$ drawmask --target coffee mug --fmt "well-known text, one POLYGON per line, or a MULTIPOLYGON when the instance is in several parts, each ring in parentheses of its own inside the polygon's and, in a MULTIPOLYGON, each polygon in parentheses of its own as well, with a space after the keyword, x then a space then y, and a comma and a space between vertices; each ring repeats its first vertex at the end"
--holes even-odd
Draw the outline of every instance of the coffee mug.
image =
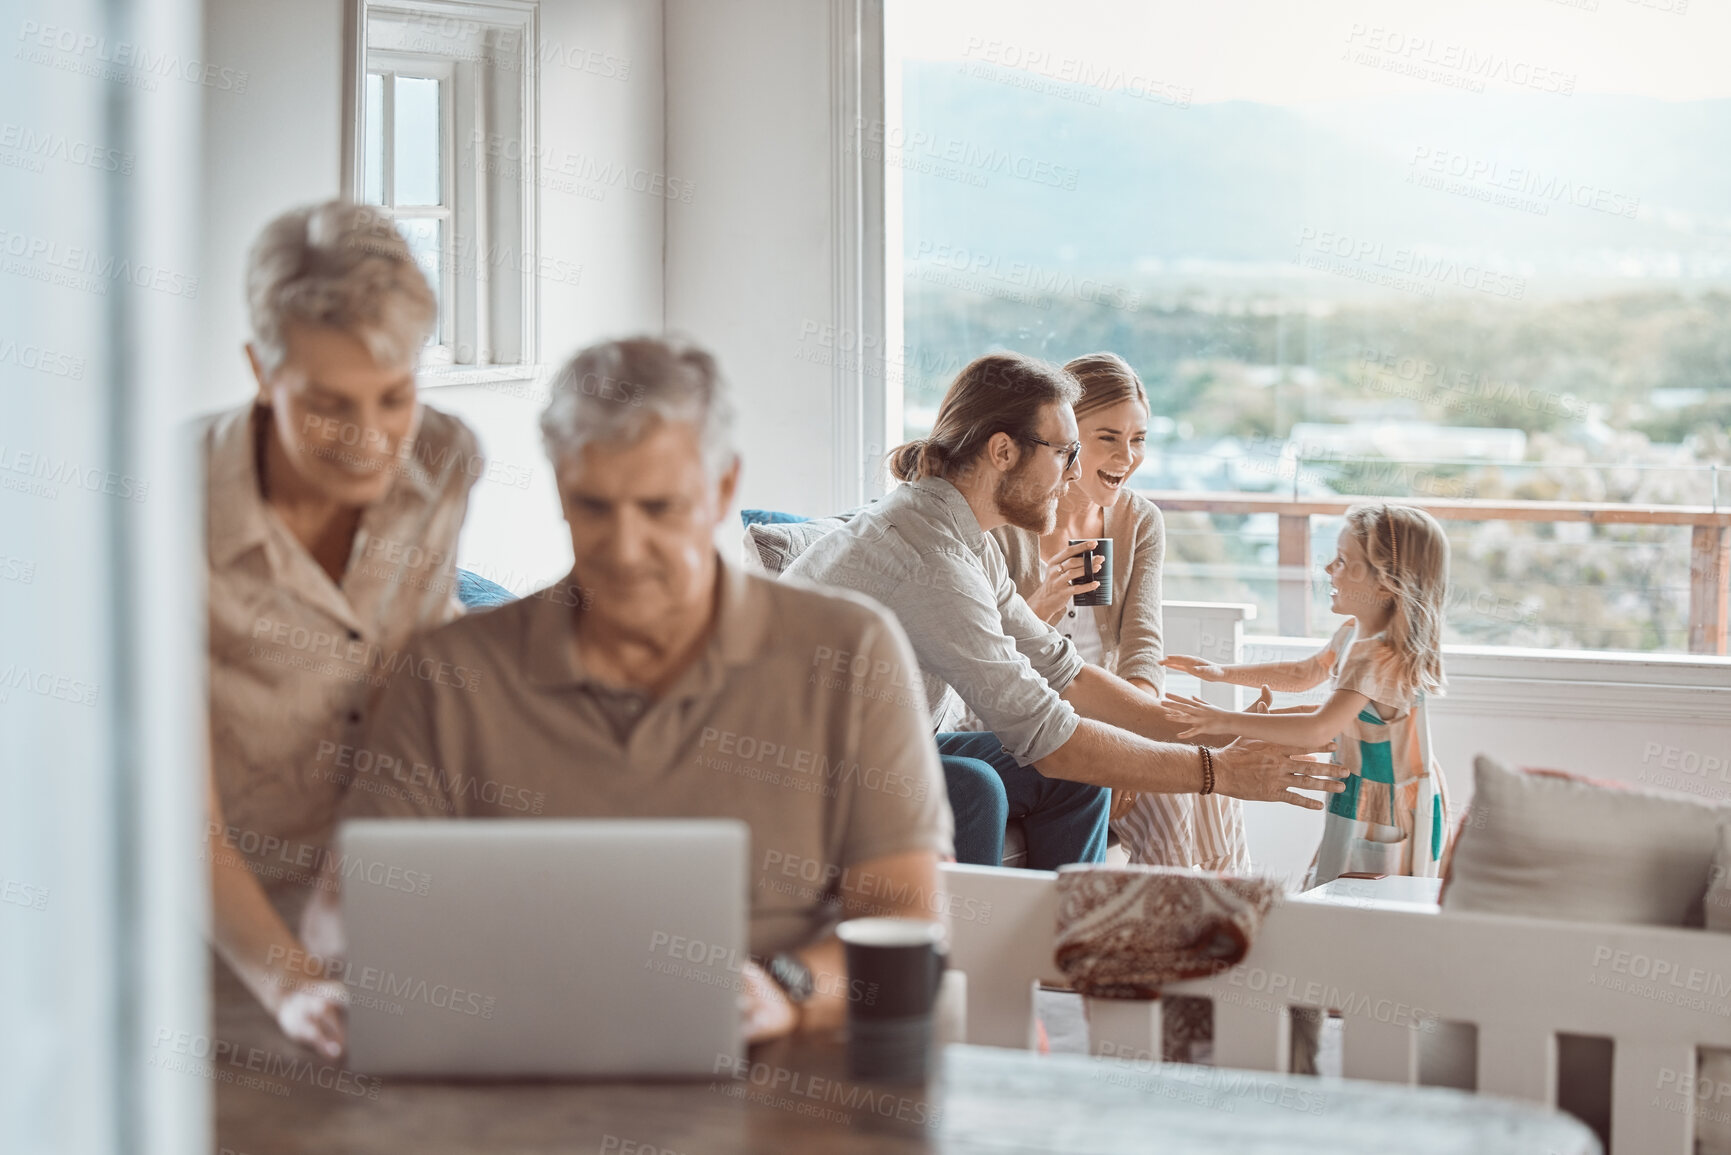
MULTIPOLYGON (((1113 562, 1113 541, 1103 537, 1096 540, 1093 548, 1078 555, 1083 560, 1083 575, 1072 580, 1071 585, 1085 585, 1096 580, 1101 583, 1097 589, 1074 595, 1072 601, 1075 606, 1107 606, 1112 604, 1113 590, 1112 566, 1113 562)), ((1079 545, 1091 539, 1076 539, 1069 542, 1071 546, 1079 545)))
POLYGON ((928 1075, 932 1045, 934 1009, 947 964, 944 929, 941 924, 916 919, 875 917, 847 920, 837 927, 837 937, 844 943, 850 991, 858 993, 848 1001, 848 1067, 853 1078, 883 1082, 922 1082, 928 1075))

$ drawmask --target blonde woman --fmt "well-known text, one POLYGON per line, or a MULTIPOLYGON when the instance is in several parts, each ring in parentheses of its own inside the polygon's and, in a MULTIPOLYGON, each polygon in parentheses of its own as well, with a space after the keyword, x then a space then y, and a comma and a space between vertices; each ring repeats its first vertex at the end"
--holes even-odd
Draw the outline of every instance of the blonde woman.
MULTIPOLYGON (((1017 587, 1034 612, 1069 638, 1085 661, 1102 666, 1157 699, 1164 681, 1161 617, 1164 526, 1159 509, 1126 487, 1144 459, 1150 410, 1142 383, 1128 364, 1114 353, 1095 353, 1070 361, 1064 368, 1084 387, 1082 397, 1073 405, 1080 441, 1079 475, 1060 500, 1055 528, 1041 536, 1009 525, 993 530, 1017 587), (1071 586, 1081 571, 1081 553, 1101 537, 1113 541, 1113 603, 1105 607, 1075 607, 1072 596, 1095 589, 1098 583, 1071 586)), ((1220 795, 1117 793, 1112 803, 1112 823, 1133 862, 1221 870, 1248 869, 1241 801, 1220 795)))
POLYGON ((479 460, 475 438, 461 422, 417 402, 417 358, 437 315, 434 294, 390 218, 377 209, 335 201, 287 212, 266 226, 250 254, 247 281, 252 337, 246 349, 258 390, 251 402, 204 422, 201 439, 205 478, 212 796, 206 849, 213 868, 216 948, 289 1036, 333 1056, 343 1048, 341 986, 322 981, 289 929, 330 860, 328 837, 352 768, 364 763, 360 734, 387 675, 417 668, 406 646, 412 633, 456 617, 454 552, 479 460))

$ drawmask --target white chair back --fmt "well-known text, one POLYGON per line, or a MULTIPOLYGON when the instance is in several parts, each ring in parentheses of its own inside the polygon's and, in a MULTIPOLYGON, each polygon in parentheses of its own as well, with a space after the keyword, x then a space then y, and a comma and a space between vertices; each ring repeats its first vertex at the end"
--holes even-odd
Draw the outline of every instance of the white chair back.
MULTIPOLYGON (((1420 1036, 1440 1022, 1470 1023, 1477 1031, 1477 1090, 1545 1104, 1556 1103, 1558 1033, 1608 1037, 1614 1042, 1611 1155, 1691 1155, 1694 1109, 1731 1110, 1731 1087, 1723 1103, 1702 1095, 1695 1068, 1697 1047, 1731 1048, 1731 937, 1699 930, 1541 921, 1488 915, 1406 912, 1286 899, 1270 911, 1244 963, 1217 976, 1173 985, 1166 990, 1213 1000, 1215 1065, 1269 1071, 1288 1069, 1291 1006, 1338 1010, 1342 1019, 1342 1071, 1347 1077, 1416 1084, 1420 1036)), ((1036 982, 1062 981, 1052 961, 1056 906, 1055 873, 946 865, 943 878, 950 895, 952 964, 968 973, 968 1042, 1028 1048, 1035 1037, 1033 990, 1036 982)), ((1089 1000, 1090 1048, 1096 1054, 1149 1059, 1159 1056, 1158 1001, 1089 1000)))

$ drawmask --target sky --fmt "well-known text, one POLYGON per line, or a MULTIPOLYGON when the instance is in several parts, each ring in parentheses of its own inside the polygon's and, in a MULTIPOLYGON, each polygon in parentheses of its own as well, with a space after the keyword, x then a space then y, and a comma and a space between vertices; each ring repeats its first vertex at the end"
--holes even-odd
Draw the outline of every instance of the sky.
POLYGON ((1282 104, 1430 90, 1451 78, 1473 79, 1467 59, 1500 61, 1487 89, 1638 95, 1673 101, 1731 97, 1731 0, 1109 0, 887 0, 888 35, 906 59, 980 61, 1064 79, 1084 68, 1096 76, 1122 72, 1190 94, 1191 104, 1240 99, 1282 104), (1415 68, 1430 69, 1429 80, 1401 73, 1415 68))

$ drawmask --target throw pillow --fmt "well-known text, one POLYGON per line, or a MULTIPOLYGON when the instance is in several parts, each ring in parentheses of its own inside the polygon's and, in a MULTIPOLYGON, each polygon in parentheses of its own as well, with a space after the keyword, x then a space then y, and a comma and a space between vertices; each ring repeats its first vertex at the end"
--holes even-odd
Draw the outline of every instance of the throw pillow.
POLYGON ((1585 780, 1552 772, 1520 772, 1480 755, 1475 761, 1475 795, 1459 832, 1442 901, 1442 909, 1531 916, 1572 921, 1674 926, 1703 926, 1702 901, 1718 841, 1718 825, 1731 811, 1704 801, 1585 780))
POLYGON ((756 524, 748 526, 746 533, 749 554, 757 558, 770 576, 779 578, 805 550, 821 537, 845 524, 847 517, 827 517, 797 522, 774 524, 756 524))
POLYGON ((517 596, 505 587, 478 574, 459 568, 456 572, 458 598, 465 608, 471 610, 501 605, 517 600, 517 596))
POLYGON ((784 524, 802 522, 810 519, 802 516, 780 511, 749 509, 740 510, 741 523, 746 527, 762 524, 784 524))

